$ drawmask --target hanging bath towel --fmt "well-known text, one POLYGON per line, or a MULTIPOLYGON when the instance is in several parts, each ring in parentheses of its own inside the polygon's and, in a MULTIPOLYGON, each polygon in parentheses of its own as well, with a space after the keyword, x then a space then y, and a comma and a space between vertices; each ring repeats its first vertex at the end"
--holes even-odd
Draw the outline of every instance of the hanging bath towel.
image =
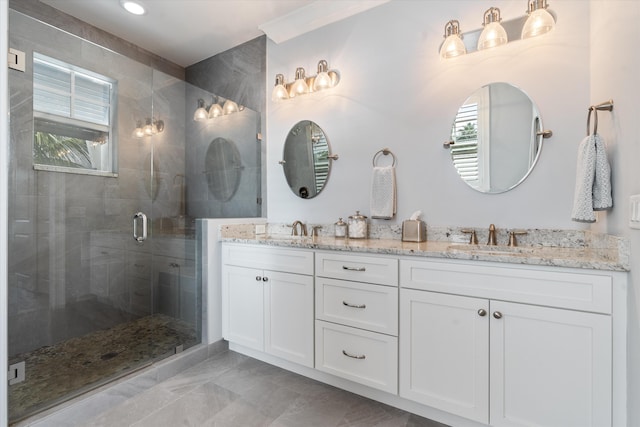
POLYGON ((396 190, 395 167, 391 166, 385 166, 383 167, 374 167, 372 174, 371 200, 370 203, 370 214, 372 218, 381 219, 392 219, 396 212, 396 190))
POLYGON ((580 143, 578 153, 576 182, 572 215, 572 220, 580 222, 595 222, 596 218, 594 210, 603 210, 612 207, 611 187, 610 176, 611 171, 607 158, 604 142, 598 134, 588 136, 580 143))

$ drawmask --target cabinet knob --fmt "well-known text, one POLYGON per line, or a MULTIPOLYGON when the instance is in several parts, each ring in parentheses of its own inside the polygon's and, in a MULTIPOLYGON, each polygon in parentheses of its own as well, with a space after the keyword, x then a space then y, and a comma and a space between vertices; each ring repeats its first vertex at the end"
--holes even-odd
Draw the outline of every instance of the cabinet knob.
POLYGON ((255 280, 257 281, 261 281, 262 279, 262 277, 260 276, 256 276, 255 280))
POLYGON ((485 309, 479 309, 477 313, 478 313, 479 316, 484 317, 487 313, 485 309))
POLYGON ((268 277, 262 277, 262 280, 263 282, 267 282, 269 280, 268 277))
POLYGON ((496 311, 493 313, 493 317, 496 319, 501 319, 502 317, 502 313, 498 311, 496 311))

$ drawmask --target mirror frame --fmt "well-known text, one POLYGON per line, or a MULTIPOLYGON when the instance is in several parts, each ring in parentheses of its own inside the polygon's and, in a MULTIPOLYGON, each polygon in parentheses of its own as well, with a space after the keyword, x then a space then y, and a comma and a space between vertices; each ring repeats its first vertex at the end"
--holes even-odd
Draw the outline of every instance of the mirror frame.
MULTIPOLYGON (((450 133, 450 141, 444 145, 451 150, 450 157, 456 171, 463 182, 476 191, 486 194, 500 194, 512 190, 523 182, 532 172, 540 157, 544 138, 551 136, 551 132, 543 130, 541 115, 537 105, 529 95, 517 86, 504 82, 494 82, 485 85, 475 91, 467 97, 456 113, 450 133), (478 117, 484 112, 485 116, 484 121, 490 121, 492 116, 485 113, 491 113, 495 108, 492 103, 492 97, 490 93, 487 95, 482 93, 493 88, 505 87, 517 92, 522 98, 519 103, 528 107, 532 113, 530 117, 519 116, 522 121, 527 120, 530 124, 528 129, 516 129, 522 141, 528 134, 529 140, 523 150, 522 163, 528 162, 527 170, 522 175, 507 181, 507 184, 499 188, 485 188, 472 184, 470 179, 464 179, 473 173, 464 171, 456 164, 456 160, 455 153, 463 151, 460 144, 456 145, 456 136, 461 130, 461 123, 475 123, 476 146, 481 148, 481 139, 483 135, 491 141, 491 135, 501 129, 489 122, 489 129, 483 130, 480 126, 478 117), (466 105, 472 105, 469 101, 477 98, 475 104, 481 103, 477 100, 489 99, 489 105, 484 107, 480 104, 476 109, 475 120, 469 120, 461 119, 461 114, 468 113, 462 110, 466 105), (526 98, 528 104, 523 104, 526 98), (528 155, 523 153, 527 151, 528 155)), ((490 167, 478 173, 490 174, 493 169, 497 167, 503 169, 513 161, 513 156, 500 165, 495 165, 499 159, 491 159, 487 150, 483 151, 476 148, 476 158, 480 157, 478 161, 478 167, 483 160, 490 167)), ((505 136, 499 140, 505 148, 509 138, 505 136)), ((467 155, 474 150, 471 146, 467 151, 467 155)), ((508 111, 513 112, 514 108, 510 105, 508 111)), ((494 141, 494 145, 500 143, 494 141)))
POLYGON ((332 155, 330 143, 325 131, 316 123, 311 120, 303 120, 296 123, 287 134, 283 148, 283 159, 279 162, 283 167, 286 182, 293 194, 303 199, 311 199, 317 196, 325 189, 331 173, 332 165, 332 160, 337 159, 337 155, 332 155), (319 162, 312 146, 322 141, 326 146, 326 155, 320 159, 323 166, 319 172, 317 166, 319 162), (300 160, 295 158, 293 154, 300 143, 305 144, 304 150, 300 151, 307 161, 304 165, 300 160), (307 175, 308 180, 298 177, 302 175, 307 175), (318 172, 325 177, 318 178, 318 172), (301 169, 294 169, 297 165, 301 169))

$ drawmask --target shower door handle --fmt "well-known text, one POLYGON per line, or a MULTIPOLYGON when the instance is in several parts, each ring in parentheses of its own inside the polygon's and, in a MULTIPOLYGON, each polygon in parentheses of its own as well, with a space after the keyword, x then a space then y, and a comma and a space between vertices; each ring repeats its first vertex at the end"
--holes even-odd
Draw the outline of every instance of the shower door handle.
POLYGON ((142 242, 146 240, 147 236, 147 216, 142 212, 137 212, 133 217, 133 238, 138 242, 142 242), (139 237, 137 228, 139 219, 143 220, 142 221, 142 235, 139 237))

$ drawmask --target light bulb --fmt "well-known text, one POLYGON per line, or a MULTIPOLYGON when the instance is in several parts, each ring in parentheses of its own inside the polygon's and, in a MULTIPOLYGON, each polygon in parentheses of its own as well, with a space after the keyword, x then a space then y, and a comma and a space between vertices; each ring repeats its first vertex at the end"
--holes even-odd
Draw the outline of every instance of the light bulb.
POLYGON ((142 138, 145 136, 144 133, 141 121, 137 121, 136 127, 134 131, 134 137, 138 138, 142 138))
POLYGON ((222 108, 225 115, 231 114, 239 111, 238 105, 233 101, 229 100, 226 100, 222 108))
POLYGON ((197 121, 203 121, 207 119, 208 117, 208 113, 207 111, 204 107, 204 102, 201 98, 198 101, 198 107, 195 112, 194 115, 194 120, 197 121))
POLYGON ((328 73, 328 66, 326 60, 321 60, 318 64, 318 71, 313 84, 313 90, 318 91, 329 88, 333 87, 333 81, 331 77, 328 73))
POLYGON ((440 49, 441 58, 446 59, 466 54, 466 48, 460 36, 459 23, 457 20, 450 20, 445 26, 445 40, 440 49))
POLYGON ((284 84, 284 78, 283 74, 276 74, 276 80, 274 88, 272 92, 272 102, 278 102, 285 99, 289 98, 288 92, 284 84))
POLYGON ((143 15, 147 12, 146 11, 143 5, 135 1, 129 0, 121 0, 120 3, 123 8, 130 13, 136 15, 143 15))
POLYGON ((292 98, 298 95, 305 94, 309 92, 309 87, 305 80, 305 73, 304 68, 300 67, 296 69, 296 78, 294 82, 291 87, 291 89, 288 96, 292 98))
POLYGON ((223 115, 224 113, 222 107, 217 103, 213 103, 210 108, 208 114, 208 118, 215 118, 223 115))
POLYGON ((506 44, 508 40, 507 33, 500 23, 501 20, 500 15, 500 11, 498 8, 492 7, 485 12, 484 19, 484 28, 479 38, 477 46, 478 50, 483 50, 506 44))
POLYGON ((555 26, 555 21, 552 15, 546 10, 547 6, 546 0, 530 0, 528 6, 528 13, 529 15, 522 30, 521 37, 523 39, 534 37, 544 34, 552 30, 555 26))
POLYGON ((146 123, 143 129, 143 132, 145 136, 151 136, 157 133, 157 129, 152 121, 152 119, 148 118, 147 120, 146 118, 146 123))

